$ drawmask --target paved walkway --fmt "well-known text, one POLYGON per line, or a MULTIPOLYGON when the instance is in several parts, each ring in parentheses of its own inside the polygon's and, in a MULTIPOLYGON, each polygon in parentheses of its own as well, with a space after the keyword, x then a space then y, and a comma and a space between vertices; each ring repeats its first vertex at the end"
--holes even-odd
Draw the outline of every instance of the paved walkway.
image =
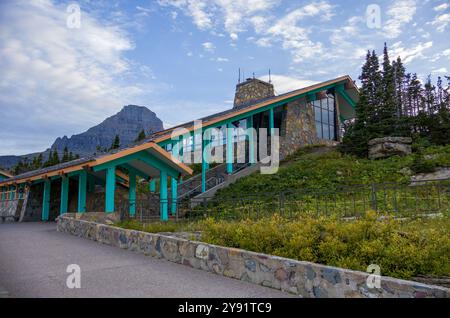
POLYGON ((189 267, 150 257, 57 232, 54 223, 10 223, 0 225, 0 297, 7 295, 11 297, 238 297, 290 297, 290 295, 271 289, 197 270, 189 267), (68 275, 65 270, 69 264, 78 264, 81 268, 81 289, 70 289, 65 286, 68 275))

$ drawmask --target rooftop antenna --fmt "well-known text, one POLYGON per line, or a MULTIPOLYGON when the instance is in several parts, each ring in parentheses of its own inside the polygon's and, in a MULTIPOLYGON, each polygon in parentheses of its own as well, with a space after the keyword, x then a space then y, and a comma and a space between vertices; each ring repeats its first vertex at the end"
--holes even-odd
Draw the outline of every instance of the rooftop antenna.
POLYGON ((269 67, 269 83, 271 83, 271 71, 269 67))
POLYGON ((238 85, 240 83, 241 73, 240 67, 238 70, 239 75, 238 80, 238 85))
POLYGON ((255 79, 255 73, 253 71, 253 79, 255 79))

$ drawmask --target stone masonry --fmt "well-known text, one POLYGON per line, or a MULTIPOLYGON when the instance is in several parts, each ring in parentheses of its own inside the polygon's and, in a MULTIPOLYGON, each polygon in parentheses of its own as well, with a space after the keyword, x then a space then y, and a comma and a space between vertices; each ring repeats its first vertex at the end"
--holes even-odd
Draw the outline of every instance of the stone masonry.
POLYGON ((301 297, 316 298, 336 297, 361 298, 423 298, 428 297, 449 298, 450 290, 443 287, 427 285, 421 283, 396 279, 388 277, 381 277, 381 288, 371 288, 367 286, 368 273, 349 270, 305 262, 232 248, 213 245, 177 237, 124 229, 113 226, 75 219, 68 214, 58 218, 57 229, 58 231, 93 240, 105 244, 163 259, 228 277, 242 280, 295 294, 301 297))
POLYGON ((239 83, 236 87, 234 102, 234 108, 238 107, 242 105, 269 97, 274 97, 274 88, 272 84, 253 78, 248 78, 245 82, 239 83))
POLYGON ((283 113, 283 118, 280 130, 280 155, 282 159, 293 153, 300 148, 310 145, 315 145, 322 144, 331 145, 336 142, 321 139, 317 136, 315 122, 313 106, 309 103, 307 103, 305 98, 287 104, 284 108, 283 113))

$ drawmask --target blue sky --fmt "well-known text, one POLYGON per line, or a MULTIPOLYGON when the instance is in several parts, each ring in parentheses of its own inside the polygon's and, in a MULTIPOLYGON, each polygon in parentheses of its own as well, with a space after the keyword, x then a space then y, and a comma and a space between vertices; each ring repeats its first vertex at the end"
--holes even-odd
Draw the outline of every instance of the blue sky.
POLYGON ((232 102, 239 66, 247 77, 255 73, 256 77, 266 79, 270 67, 276 92, 281 93, 343 75, 348 74, 356 80, 367 49, 375 49, 381 54, 384 41, 388 43, 392 57, 401 56, 410 72, 417 72, 420 77, 450 75, 450 6, 447 0, 354 1, 204 0, 116 1, 61 1, 41 0, 31 1, 1 0, 0 7, 0 155, 29 153, 46 149, 56 137, 79 133, 117 112, 126 104, 144 105, 157 113, 167 127, 232 107, 232 102), (376 28, 368 28, 366 11, 369 4, 376 4, 380 10, 381 24, 376 28), (67 9, 71 3, 80 7, 80 28, 69 28, 67 22, 74 12, 67 9))

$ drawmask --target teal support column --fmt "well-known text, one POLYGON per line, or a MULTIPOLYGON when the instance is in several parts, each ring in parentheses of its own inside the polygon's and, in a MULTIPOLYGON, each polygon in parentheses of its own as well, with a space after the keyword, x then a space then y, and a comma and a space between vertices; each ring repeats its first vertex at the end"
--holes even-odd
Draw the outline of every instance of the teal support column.
POLYGON ((15 198, 15 191, 14 193, 15 188, 14 186, 10 186, 10 200, 14 200, 15 198))
POLYGON ((273 136, 274 132, 274 110, 275 109, 271 108, 269 110, 269 121, 270 135, 273 136))
POLYGON ((202 162, 201 181, 201 185, 202 193, 206 191, 206 173, 209 168, 209 161, 208 154, 205 150, 206 147, 208 143, 207 137, 205 135, 207 134, 203 134, 202 143, 202 162))
POLYGON ((105 192, 106 190, 105 197, 105 211, 106 213, 110 213, 114 212, 115 208, 114 204, 115 196, 115 182, 116 184, 115 175, 115 166, 106 169, 106 187, 105 192))
POLYGON ((49 217, 50 207, 50 197, 51 185, 51 181, 48 179, 44 181, 43 203, 42 206, 42 216, 41 214, 42 221, 48 221, 49 217))
POLYGON ((233 130, 232 128, 234 127, 232 123, 228 123, 227 126, 226 150, 226 158, 227 172, 228 174, 232 174, 233 172, 234 150, 233 130))
POLYGON ((87 181, 88 177, 87 172, 88 171, 82 170, 79 175, 78 186, 78 204, 77 211, 78 213, 82 213, 86 212, 86 201, 87 181))
POLYGON ((150 179, 150 183, 149 185, 150 191, 151 193, 155 193, 156 191, 156 179, 152 179, 151 181, 150 179))
POLYGON ((256 163, 255 156, 255 137, 253 133, 253 116, 251 116, 247 118, 247 129, 249 129, 249 131, 250 135, 248 135, 249 141, 249 163, 254 164, 256 163))
POLYGON ((176 215, 177 209, 177 187, 178 181, 177 179, 172 177, 171 180, 171 196, 172 200, 171 205, 171 211, 172 215, 176 215))
POLYGON ((161 170, 160 173, 160 217, 162 221, 168 221, 168 203, 167 182, 167 173, 165 170, 161 170))
POLYGON ((135 216, 136 208, 136 173, 135 175, 134 171, 129 171, 129 213, 131 217, 135 216))
POLYGON ((60 210, 60 215, 67 213, 68 209, 68 203, 69 183, 69 177, 67 176, 62 176, 61 183, 61 191, 60 210))
POLYGON ((2 201, 5 201, 6 199, 6 188, 4 187, 2 187, 2 201))

